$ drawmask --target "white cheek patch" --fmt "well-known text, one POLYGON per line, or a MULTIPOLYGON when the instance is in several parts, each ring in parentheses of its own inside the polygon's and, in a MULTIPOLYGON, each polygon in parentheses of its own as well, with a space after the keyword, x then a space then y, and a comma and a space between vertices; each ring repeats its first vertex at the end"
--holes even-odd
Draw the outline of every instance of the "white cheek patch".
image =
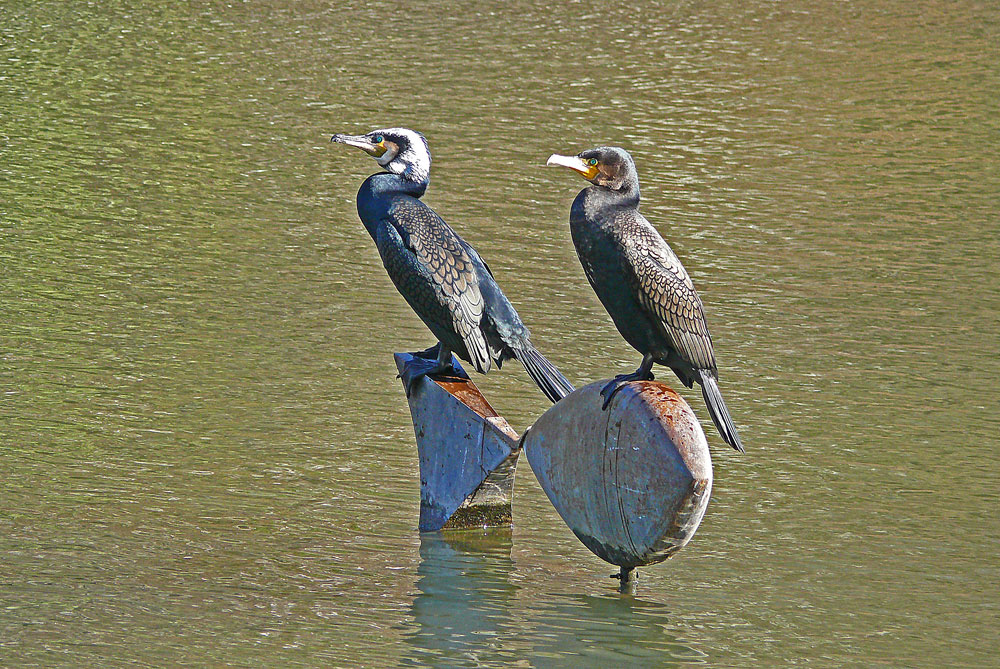
POLYGON ((423 180, 429 177, 430 164, 429 157, 425 152, 415 150, 409 147, 406 151, 399 155, 400 170, 410 170, 411 176, 419 180, 423 180))

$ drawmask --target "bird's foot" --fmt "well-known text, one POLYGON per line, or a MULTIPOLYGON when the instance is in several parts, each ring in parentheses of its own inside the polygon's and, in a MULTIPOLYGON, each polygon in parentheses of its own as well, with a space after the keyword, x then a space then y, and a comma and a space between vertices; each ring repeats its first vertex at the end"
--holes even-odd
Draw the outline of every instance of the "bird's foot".
POLYGON ((421 357, 414 357, 405 363, 402 372, 396 377, 402 380, 407 397, 409 397, 417 381, 423 376, 441 374, 448 374, 468 380, 468 376, 461 367, 450 363, 440 363, 435 354, 434 359, 428 359, 421 357))
POLYGON ((602 410, 606 410, 615 394, 628 382, 639 380, 654 380, 653 373, 647 373, 643 374, 638 371, 628 374, 618 375, 601 390, 600 394, 604 399, 602 406, 602 410))
POLYGON ((411 393, 417 382, 420 378, 428 374, 435 373, 438 366, 436 360, 429 360, 423 357, 416 356, 405 363, 402 370, 398 376, 402 381, 406 396, 410 397, 411 393))

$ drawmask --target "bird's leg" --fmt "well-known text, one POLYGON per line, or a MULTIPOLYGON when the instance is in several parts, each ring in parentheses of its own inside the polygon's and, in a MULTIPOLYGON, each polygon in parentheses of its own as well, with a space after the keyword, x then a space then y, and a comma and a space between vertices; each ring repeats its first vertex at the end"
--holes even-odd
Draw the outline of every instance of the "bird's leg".
POLYGON ((451 350, 441 344, 438 354, 436 367, 427 373, 434 374, 449 373, 454 376, 468 380, 469 378, 460 365, 456 365, 451 350))
MULTIPOLYGON (((427 357, 414 355, 409 361, 405 363, 402 371, 399 376, 402 380, 407 397, 409 397, 415 384, 420 377, 450 371, 457 373, 452 364, 452 352, 440 342, 437 346, 435 359, 428 359, 429 355, 427 357)), ((432 348, 420 353, 427 353, 434 352, 432 348)), ((469 378, 462 373, 463 378, 469 378)))
POLYGON ((436 362, 434 368, 428 373, 432 374, 436 374, 451 370, 452 368, 452 352, 442 344, 439 344, 438 350, 436 352, 436 362))
POLYGON ((634 372, 630 374, 618 375, 602 389, 600 393, 604 400, 602 406, 602 410, 606 409, 614 395, 620 390, 623 385, 631 381, 642 380, 654 380, 651 370, 653 363, 653 356, 650 354, 644 354, 642 361, 638 369, 634 372))

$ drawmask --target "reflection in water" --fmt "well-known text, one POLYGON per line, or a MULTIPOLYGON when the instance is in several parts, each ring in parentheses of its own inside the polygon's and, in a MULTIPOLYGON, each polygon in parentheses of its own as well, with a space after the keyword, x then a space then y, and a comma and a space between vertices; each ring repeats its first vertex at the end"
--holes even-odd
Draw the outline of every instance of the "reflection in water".
POLYGON ((628 595, 567 595, 551 601, 543 608, 533 625, 532 638, 534 642, 533 655, 539 658, 574 658, 575 667, 640 666, 667 666, 701 660, 706 655, 691 647, 680 643, 671 632, 671 622, 667 605, 637 599, 628 595))
POLYGON ((413 664, 422 665, 431 660, 451 667, 461 660, 472 662, 492 654, 504 626, 509 627, 510 609, 516 590, 509 580, 515 566, 510 556, 512 546, 510 529, 499 528, 485 533, 472 530, 453 533, 426 533, 421 535, 420 556, 417 585, 420 592, 414 599, 410 612, 420 628, 405 639, 418 648, 413 664))
POLYGON ((700 662, 706 655, 678 641, 671 631, 672 624, 667 605, 640 600, 630 595, 583 595, 540 592, 513 584, 512 579, 517 577, 511 554, 511 531, 502 529, 488 532, 432 533, 421 535, 417 590, 410 610, 417 627, 404 637, 417 650, 408 663, 421 666, 476 666, 518 663, 545 667, 556 658, 573 657, 576 667, 607 666, 611 662, 644 662, 662 666, 671 659, 679 663, 700 662))

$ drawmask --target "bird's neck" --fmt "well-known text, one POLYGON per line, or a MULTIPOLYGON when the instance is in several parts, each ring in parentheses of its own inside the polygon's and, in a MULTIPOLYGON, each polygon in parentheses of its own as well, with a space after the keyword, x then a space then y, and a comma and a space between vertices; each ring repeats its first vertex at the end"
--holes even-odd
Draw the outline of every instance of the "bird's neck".
POLYGON ((393 200, 400 197, 407 197, 420 198, 424 193, 427 187, 427 182, 415 182, 398 175, 384 172, 370 176, 361 186, 357 195, 357 207, 359 216, 372 237, 376 238, 378 227, 385 218, 392 205, 393 200))
POLYGON ((370 184, 373 196, 390 196, 400 194, 409 195, 416 198, 420 198, 425 193, 429 183, 429 179, 414 179, 404 175, 386 172, 373 175, 366 180, 365 185, 370 184))
POLYGON ((630 186, 622 190, 614 190, 601 186, 593 185, 583 190, 578 198, 586 214, 594 220, 602 218, 601 214, 617 209, 626 208, 638 209, 639 203, 639 191, 637 186, 630 186))

